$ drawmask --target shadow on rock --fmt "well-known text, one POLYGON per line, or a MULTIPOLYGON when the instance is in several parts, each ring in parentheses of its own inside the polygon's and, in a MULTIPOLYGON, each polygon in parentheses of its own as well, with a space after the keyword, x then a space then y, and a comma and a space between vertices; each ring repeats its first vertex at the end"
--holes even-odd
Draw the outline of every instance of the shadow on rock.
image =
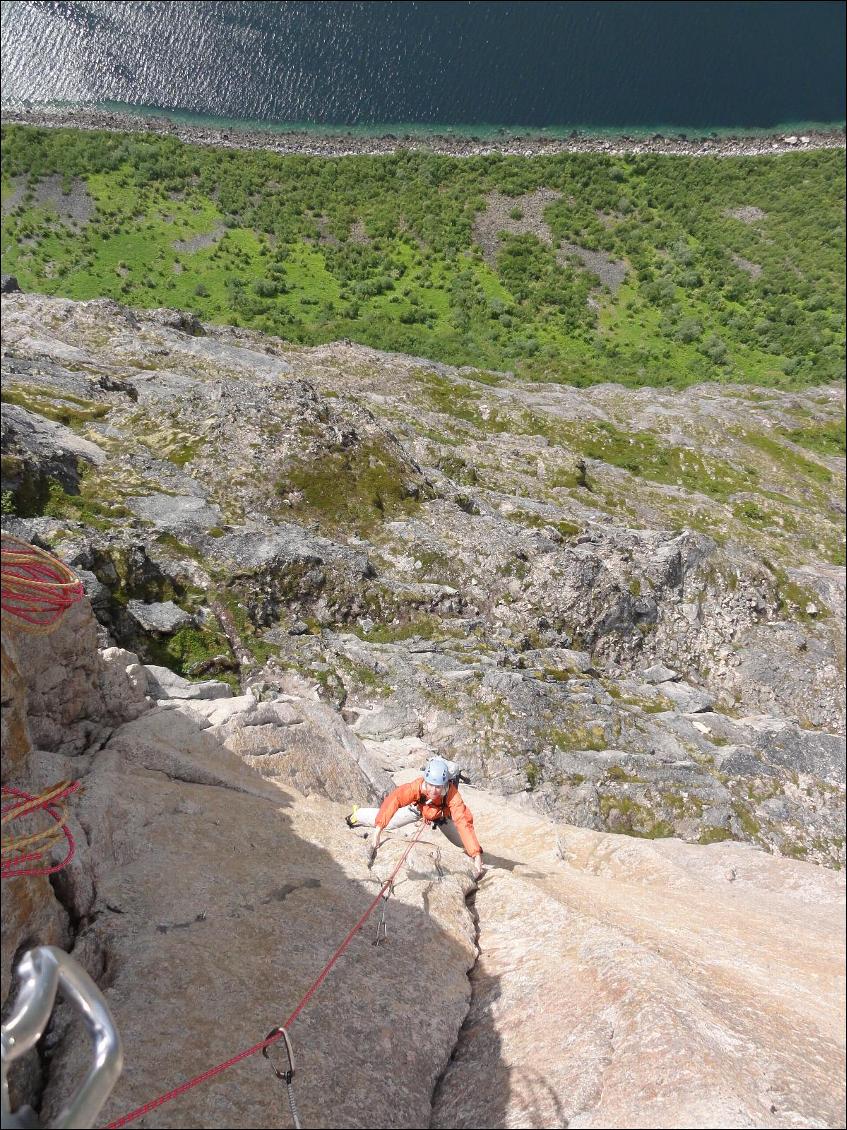
MULTIPOLYGON (((75 954, 98 974, 124 1041, 126 1068, 102 1116, 107 1122, 259 1041, 271 1028, 283 1022, 378 890, 336 804, 265 779, 184 714, 154 711, 122 727, 93 759, 77 812, 85 843, 67 883, 66 899, 88 889, 85 905, 78 907, 75 954)), ((314 1127, 427 1126, 433 1090, 447 1063, 469 1003, 468 970, 475 960, 474 927, 464 901, 473 884, 457 856, 432 873, 421 848, 413 848, 409 873, 387 905, 388 941, 375 947, 378 912, 367 922, 291 1030, 297 1061, 296 1092, 304 1124, 314 1127)), ((151 1113, 139 1124, 150 1127, 276 1127, 288 1119, 284 1088, 259 1054, 151 1113)), ((73 1088, 90 1054, 82 1034, 57 1023, 42 1114, 49 1118, 73 1088)), ((386 868, 405 845, 386 844, 386 868)))

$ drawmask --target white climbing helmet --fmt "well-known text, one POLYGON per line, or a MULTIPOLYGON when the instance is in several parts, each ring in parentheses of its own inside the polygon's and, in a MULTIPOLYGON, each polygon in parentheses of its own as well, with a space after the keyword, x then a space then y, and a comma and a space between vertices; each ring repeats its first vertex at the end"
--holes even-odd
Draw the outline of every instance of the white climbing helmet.
POLYGON ((440 788, 448 788, 450 777, 450 769, 447 761, 443 758, 439 756, 434 756, 427 763, 424 772, 424 783, 440 788))

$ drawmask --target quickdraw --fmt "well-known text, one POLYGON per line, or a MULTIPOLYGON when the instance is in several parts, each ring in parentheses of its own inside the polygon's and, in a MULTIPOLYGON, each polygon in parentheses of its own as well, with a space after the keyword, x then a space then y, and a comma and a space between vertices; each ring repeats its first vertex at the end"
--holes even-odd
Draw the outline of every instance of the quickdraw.
POLYGON ((268 1034, 264 1040, 269 1041, 273 1038, 275 1042, 281 1038, 286 1049, 288 1062, 288 1070, 280 1071, 271 1058, 270 1049, 272 1045, 268 1044, 262 1050, 263 1057, 267 1059, 277 1078, 286 1084, 288 1101, 295 1130, 301 1130, 301 1124, 293 1088, 293 1080, 295 1072, 293 1049, 290 1036, 284 1027, 275 1027, 268 1034))
POLYGON ((388 900, 393 893, 394 889, 393 881, 382 896, 382 902, 380 912, 380 916, 377 925, 376 935, 373 944, 376 948, 387 942, 387 932, 386 915, 388 900))

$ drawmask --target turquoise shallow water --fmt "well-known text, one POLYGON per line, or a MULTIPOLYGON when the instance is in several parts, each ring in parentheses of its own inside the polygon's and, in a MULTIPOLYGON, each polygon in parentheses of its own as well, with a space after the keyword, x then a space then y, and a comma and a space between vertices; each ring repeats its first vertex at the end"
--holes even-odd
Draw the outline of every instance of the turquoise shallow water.
POLYGON ((769 127, 727 126, 694 128, 668 124, 604 126, 584 124, 570 124, 559 126, 536 126, 444 123, 392 122, 344 125, 303 122, 276 122, 223 117, 170 109, 113 102, 106 102, 97 107, 105 112, 124 113, 143 118, 165 117, 175 122, 207 128, 266 132, 270 134, 298 132, 335 137, 340 132, 361 137, 425 137, 444 135, 485 140, 501 137, 545 137, 566 139, 574 133, 596 137, 625 135, 637 138, 660 134, 670 137, 683 133, 689 138, 769 135, 774 132, 795 133, 843 128, 846 121, 797 121, 776 123, 769 127))
POLYGON ((362 134, 451 132, 476 137, 543 129, 555 137, 571 132, 723 134, 825 126, 844 121, 845 4, 786 0, 718 4, 701 0, 570 2, 430 0, 334 0, 255 3, 250 0, 180 0, 176 3, 141 0, 49 0, 39 3, 2 0, 2 98, 5 105, 64 103, 158 112, 160 108, 198 124, 261 129, 353 130, 362 134))

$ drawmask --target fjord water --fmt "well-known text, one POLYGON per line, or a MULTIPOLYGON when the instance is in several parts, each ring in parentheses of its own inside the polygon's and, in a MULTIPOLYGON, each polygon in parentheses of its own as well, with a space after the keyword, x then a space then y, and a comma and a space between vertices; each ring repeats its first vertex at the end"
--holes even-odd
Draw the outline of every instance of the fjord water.
POLYGON ((372 129, 397 123, 484 133, 486 126, 609 129, 766 129, 788 124, 841 122, 845 112, 843 77, 845 8, 842 2, 534 2, 333 0, 288 2, 101 0, 42 1, 2 0, 2 103, 78 103, 162 109, 230 121, 347 126, 372 129))

